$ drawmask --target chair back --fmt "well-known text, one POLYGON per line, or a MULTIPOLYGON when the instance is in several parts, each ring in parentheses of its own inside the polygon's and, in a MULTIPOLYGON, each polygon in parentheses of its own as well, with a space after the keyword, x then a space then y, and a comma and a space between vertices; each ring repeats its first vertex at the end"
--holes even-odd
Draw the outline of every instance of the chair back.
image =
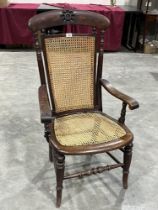
POLYGON ((48 88, 50 96, 53 112, 57 114, 69 111, 85 110, 94 109, 98 109, 99 103, 101 96, 99 85, 99 78, 101 77, 103 57, 104 39, 104 33, 109 24, 109 20, 104 16, 96 13, 84 11, 69 11, 60 10, 47 12, 37 15, 30 19, 29 24, 30 29, 33 31, 35 39, 35 46, 40 74, 42 84, 48 84, 48 88), (70 29, 77 25, 82 26, 87 26, 91 28, 91 32, 81 33, 63 33, 69 28, 70 29), (62 31, 56 34, 54 32, 57 26, 64 26, 62 31), (99 56, 96 60, 97 50, 96 47, 99 42, 99 56), (99 31, 100 36, 96 35, 99 31), (98 59, 98 64, 95 63, 98 59))

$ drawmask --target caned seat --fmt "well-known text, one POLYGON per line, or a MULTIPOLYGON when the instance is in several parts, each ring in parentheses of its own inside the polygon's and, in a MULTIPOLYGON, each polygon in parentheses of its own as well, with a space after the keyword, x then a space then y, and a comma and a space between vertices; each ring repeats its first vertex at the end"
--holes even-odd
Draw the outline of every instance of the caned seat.
MULTIPOLYGON (((58 208, 61 204, 63 179, 87 176, 99 173, 121 167, 123 170, 123 186, 126 190, 128 186, 128 177, 132 154, 132 149, 133 135, 125 124, 126 109, 127 104, 131 110, 138 108, 139 106, 138 102, 132 98, 122 93, 116 89, 106 80, 102 78, 102 74, 104 47, 104 36, 105 30, 110 26, 110 21, 104 16, 96 13, 85 11, 80 11, 59 10, 43 13, 32 17, 29 22, 29 27, 34 34, 35 46, 40 76, 41 84, 39 88, 39 101, 41 117, 41 121, 44 125, 45 130, 44 135, 49 145, 49 160, 54 163, 57 184, 56 189, 56 205, 58 208), (98 153, 106 153, 114 160, 115 164, 100 166, 88 170, 66 175, 64 172, 65 166, 65 155, 92 155, 98 153), (115 97, 122 101, 121 115, 117 120, 102 112, 102 90, 103 88, 115 97), (67 28, 74 29, 76 24, 78 26, 86 26, 92 29, 90 33, 65 33, 67 28), (123 161, 119 161, 111 152, 117 149, 123 153, 123 161), (52 34, 54 28, 63 26, 63 30, 58 34, 52 34)), ((111 106, 115 106, 112 102, 111 106)))
POLYGON ((118 124, 100 113, 78 113, 55 119, 54 123, 54 127, 55 133, 56 138, 61 145, 68 146, 79 146, 84 145, 99 144, 108 142, 119 139, 120 138, 126 135, 126 131, 118 124))

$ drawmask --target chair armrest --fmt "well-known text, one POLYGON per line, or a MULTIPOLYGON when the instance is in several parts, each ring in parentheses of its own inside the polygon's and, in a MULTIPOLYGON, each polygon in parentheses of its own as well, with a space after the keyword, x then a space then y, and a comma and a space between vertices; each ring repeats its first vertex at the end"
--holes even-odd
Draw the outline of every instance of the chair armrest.
POLYGON ((45 85, 41 85, 38 90, 39 98, 40 113, 41 117, 41 122, 44 123, 50 123, 52 120, 53 119, 51 110, 48 97, 47 92, 46 86, 45 85))
POLYGON ((133 110, 139 107, 139 104, 136 100, 129 96, 124 94, 125 93, 122 93, 113 87, 107 80, 103 79, 100 80, 102 86, 112 95, 121 100, 127 104, 128 104, 129 108, 132 110, 133 110))

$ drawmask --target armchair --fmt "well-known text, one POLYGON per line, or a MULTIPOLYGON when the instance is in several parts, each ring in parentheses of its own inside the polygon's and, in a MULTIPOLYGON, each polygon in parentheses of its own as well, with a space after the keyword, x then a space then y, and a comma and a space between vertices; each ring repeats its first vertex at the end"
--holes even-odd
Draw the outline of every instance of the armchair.
POLYGON ((63 180, 77 177, 81 177, 104 172, 104 171, 122 167, 123 171, 123 186, 126 190, 128 186, 128 177, 132 154, 132 150, 133 134, 125 124, 126 107, 128 105, 131 110, 138 108, 139 106, 138 102, 132 98, 118 91, 106 80, 101 78, 102 74, 104 37, 104 32, 110 25, 109 20, 104 16, 96 13, 84 11, 69 11, 60 10, 43 13, 32 17, 29 22, 29 27, 34 34, 35 42, 35 46, 40 76, 41 82, 39 89, 39 100, 41 120, 45 127, 45 136, 49 146, 49 160, 54 163, 57 184, 56 191, 56 206, 60 207, 61 204, 63 180), (64 174, 65 164, 65 157, 68 155, 92 155, 98 153, 105 153, 111 157, 116 163, 111 165, 100 166, 72 174, 64 174), (122 101, 122 108, 120 118, 116 120, 102 112, 102 87, 111 94, 122 101), (60 34, 52 34, 47 29, 58 25, 67 26, 85 25, 92 28, 92 33, 88 34, 62 33, 60 34), (120 150, 123 154, 123 162, 120 161, 109 152, 113 150, 120 150), (99 51, 97 55, 97 45, 99 42, 99 51))

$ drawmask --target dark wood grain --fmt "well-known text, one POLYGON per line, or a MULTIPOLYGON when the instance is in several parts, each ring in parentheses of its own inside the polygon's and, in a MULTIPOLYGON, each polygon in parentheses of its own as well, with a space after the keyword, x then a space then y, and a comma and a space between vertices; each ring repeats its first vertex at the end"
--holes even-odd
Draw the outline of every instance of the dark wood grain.
POLYGON ((128 187, 128 180, 129 170, 132 158, 132 149, 133 145, 132 143, 128 145, 127 145, 124 150, 124 159, 123 174, 123 185, 124 189, 127 189, 128 187))
POLYGON ((42 32, 38 32, 34 33, 34 38, 35 40, 34 47, 36 51, 36 53, 38 65, 40 77, 41 85, 46 84, 45 76, 44 71, 44 66, 42 58, 42 53, 41 44, 39 40, 40 34, 42 32))
POLYGON ((105 172, 103 171, 108 171, 119 167, 123 167, 124 164, 123 163, 120 163, 116 164, 103 166, 99 166, 95 168, 91 168, 91 169, 80 172, 75 173, 73 174, 69 174, 64 176, 64 179, 76 178, 77 177, 81 178, 85 176, 96 175, 94 174, 105 172))
POLYGON ((100 82, 103 87, 112 95, 119 99, 128 104, 130 109, 133 110, 138 108, 139 107, 139 103, 133 98, 121 92, 112 86, 109 81, 108 81, 104 79, 100 79, 100 82))
POLYGON ((126 102, 123 102, 122 105, 121 115, 118 121, 123 124, 125 123, 126 110, 127 104, 126 102))
POLYGON ((49 123, 51 122, 53 117, 52 116, 51 108, 50 105, 48 97, 47 90, 45 85, 41 85, 39 88, 39 102, 40 108, 41 122, 44 123, 49 123))
POLYGON ((63 182, 64 177, 65 161, 65 156, 57 151, 54 151, 55 155, 54 157, 55 157, 54 159, 55 163, 56 179, 57 183, 56 188, 56 198, 57 196, 56 203, 56 207, 60 207, 61 203, 62 194, 63 182))
POLYGON ((86 176, 121 167, 123 168, 123 187, 127 189, 128 183, 128 177, 132 154, 132 150, 133 134, 125 124, 126 106, 128 105, 130 109, 135 109, 139 107, 138 102, 132 98, 122 93, 113 87, 107 80, 101 79, 102 75, 104 47, 104 36, 105 30, 110 26, 110 21, 104 16, 93 12, 68 10, 59 10, 57 11, 51 11, 37 15, 31 18, 28 25, 31 30, 34 34, 35 40, 35 47, 40 75, 41 85, 39 88, 39 99, 41 122, 44 123, 45 131, 45 137, 49 144, 49 160, 53 163, 55 168, 57 185, 56 190, 56 206, 60 207, 61 204, 63 180, 71 178, 86 176), (99 42, 98 57, 98 62, 97 59, 97 49, 95 49, 94 62, 95 67, 94 74, 94 109, 90 109, 68 110, 63 112, 57 113, 55 109, 54 97, 52 91, 50 83, 50 77, 48 69, 48 65, 46 61, 47 57, 44 43, 44 39, 48 37, 64 37, 67 35, 62 32, 59 34, 52 34, 48 33, 48 29, 55 26, 59 26, 63 25, 84 25, 92 27, 92 33, 88 34, 73 34, 73 36, 79 35, 80 36, 86 35, 87 36, 95 36, 97 45, 99 42), (78 146, 67 146, 61 145, 56 137, 54 127, 54 121, 58 118, 68 115, 78 113, 86 113, 92 112, 99 113, 118 124, 125 130, 126 134, 118 139, 114 139, 111 141, 103 143, 78 146), (69 175, 64 175, 65 163, 65 155, 80 155, 97 154, 100 153, 105 153, 111 157, 117 164, 101 166, 69 175), (120 119, 116 120, 102 112, 102 87, 104 87, 109 93, 122 101, 122 107, 120 119), (123 163, 117 159, 114 155, 109 152, 117 149, 121 150, 124 156, 123 163), (99 37, 97 33, 100 33, 99 37))
POLYGON ((66 14, 64 10, 60 10, 56 11, 51 11, 44 13, 39 14, 35 16, 30 19, 28 25, 32 32, 36 32, 39 31, 44 28, 49 28, 54 26, 58 26, 70 24, 79 25, 93 26, 101 30, 105 30, 109 27, 110 23, 109 19, 104 16, 97 13, 94 14, 94 12, 86 11, 79 11, 75 10, 71 11, 67 11, 67 16, 69 16, 69 13, 71 13, 70 17, 67 20, 63 17, 66 16, 66 14))
POLYGON ((102 76, 103 61, 104 47, 104 35, 105 31, 103 29, 100 34, 100 45, 98 59, 97 74, 97 82, 96 86, 97 88, 97 104, 100 111, 102 111, 102 92, 101 88, 100 79, 102 76))

